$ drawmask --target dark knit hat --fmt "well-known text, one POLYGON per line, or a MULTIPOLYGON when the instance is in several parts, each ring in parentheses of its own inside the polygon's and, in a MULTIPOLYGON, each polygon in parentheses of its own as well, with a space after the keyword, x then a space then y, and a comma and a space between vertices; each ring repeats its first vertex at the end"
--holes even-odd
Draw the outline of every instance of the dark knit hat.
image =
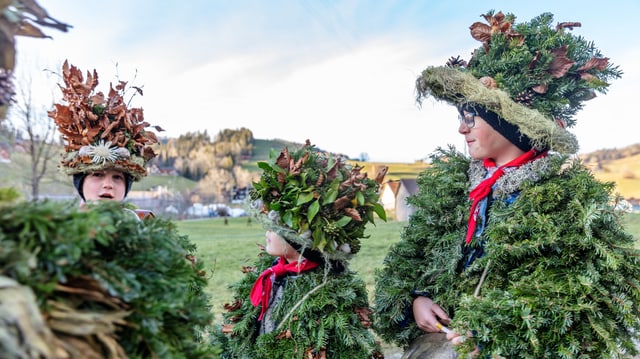
POLYGON ((576 22, 564 22, 553 25, 553 14, 544 13, 528 22, 516 24, 514 15, 490 11, 482 16, 488 24, 477 22, 470 27, 472 37, 483 44, 473 52, 469 63, 454 56, 443 66, 426 68, 416 81, 417 99, 419 103, 425 98, 430 97, 450 103, 458 107, 469 104, 482 106, 490 113, 495 113, 502 120, 517 127, 520 133, 529 139, 533 147, 540 150, 547 149, 561 153, 571 154, 578 152, 578 144, 575 136, 566 130, 576 123, 574 116, 583 106, 584 102, 595 97, 596 92, 605 93, 609 85, 607 81, 620 77, 622 73, 602 56, 594 44, 579 36, 571 35, 569 30, 582 25, 576 22))
POLYGON ((530 138, 520 132, 519 128, 503 119, 497 113, 487 110, 485 106, 470 104, 466 104, 458 107, 458 110, 461 116, 464 116, 463 111, 474 113, 479 116, 495 130, 521 150, 527 152, 533 148, 533 144, 530 138))
MULTIPOLYGON (((94 92, 98 84, 98 75, 96 71, 87 72, 86 81, 81 70, 65 61, 63 65, 63 77, 65 86, 60 86, 65 104, 55 104, 55 109, 48 113, 49 117, 53 118, 65 143, 65 153, 59 167, 66 173, 72 175, 98 170, 111 169, 118 170, 129 175, 132 180, 136 181, 147 175, 146 163, 156 155, 151 146, 158 143, 156 135, 146 129, 152 125, 144 121, 143 108, 128 108, 124 98, 125 91, 132 87, 127 87, 127 82, 120 81, 115 87, 111 86, 107 97, 101 92, 94 92)), ((138 94, 142 94, 141 88, 133 87, 138 94)), ((163 131, 160 127, 154 125, 155 131, 163 131)))
POLYGON ((258 166, 263 170, 259 181, 253 183, 250 195, 252 201, 250 211, 264 227, 277 233, 288 242, 306 258, 316 262, 329 264, 333 267, 340 267, 360 250, 360 240, 367 237, 364 233, 367 223, 374 223, 374 213, 386 221, 384 209, 379 202, 379 190, 385 170, 375 179, 369 178, 362 168, 345 163, 341 157, 318 151, 308 142, 301 148, 292 152, 286 147, 279 153, 272 151, 269 162, 259 162, 258 166))

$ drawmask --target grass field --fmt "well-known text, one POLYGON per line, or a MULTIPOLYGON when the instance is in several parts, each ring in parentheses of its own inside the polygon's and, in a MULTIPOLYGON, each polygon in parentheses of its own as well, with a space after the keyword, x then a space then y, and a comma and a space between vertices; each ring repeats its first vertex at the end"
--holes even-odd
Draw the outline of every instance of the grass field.
MULTIPOLYGON (((177 222, 178 228, 182 235, 186 235, 197 245, 199 260, 203 261, 211 273, 208 290, 211 295, 215 313, 217 317, 222 313, 224 303, 230 302, 232 294, 228 288, 230 284, 240 279, 242 275, 241 270, 242 266, 251 265, 259 252, 258 244, 264 244, 264 231, 259 224, 248 222, 246 217, 228 219, 227 224, 220 218, 184 221, 177 222)), ((401 229, 407 223, 394 221, 386 222, 378 220, 375 227, 370 225, 367 232, 371 237, 362 241, 362 250, 354 258, 351 263, 351 268, 359 273, 366 282, 370 293, 373 294, 373 282, 374 270, 381 265, 389 246, 399 240, 401 229)), ((632 213, 626 217, 625 224, 629 233, 633 234, 636 240, 640 241, 640 213, 632 213)))
MULTIPOLYGON (((265 231, 259 224, 248 222, 246 217, 229 218, 227 222, 222 218, 182 221, 177 222, 178 228, 183 235, 188 235, 192 242, 196 243, 198 250, 198 259, 204 262, 211 273, 208 288, 212 301, 214 314, 219 322, 223 311, 223 305, 232 299, 232 293, 227 287, 241 278, 242 274, 241 270, 242 266, 251 265, 259 252, 258 244, 264 244, 265 231)), ((391 221, 385 222, 378 220, 375 227, 370 225, 366 232, 371 236, 362 241, 362 249, 354 258, 351 263, 351 268, 360 274, 367 284, 369 294, 372 300, 374 285, 374 272, 376 268, 380 267, 390 245, 399 240, 401 231, 406 222, 391 221)), ((627 216, 625 222, 628 231, 633 234, 636 240, 640 242, 640 213, 634 213, 627 216)), ((380 343, 384 356, 391 359, 398 358, 403 354, 401 349, 389 343, 380 343)))

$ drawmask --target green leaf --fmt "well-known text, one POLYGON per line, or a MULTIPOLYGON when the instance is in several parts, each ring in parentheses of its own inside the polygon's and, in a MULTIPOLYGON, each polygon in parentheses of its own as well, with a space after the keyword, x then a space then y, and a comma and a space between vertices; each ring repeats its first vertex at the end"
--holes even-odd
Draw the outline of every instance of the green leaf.
POLYGON ((319 211, 320 209, 320 205, 318 201, 317 200, 310 204, 310 205, 307 211, 307 217, 309 222, 312 222, 316 215, 319 211))
POLYGON ((269 170, 271 169, 271 165, 269 163, 261 161, 262 162, 257 162, 257 166, 261 169, 265 170, 269 170))
POLYGON ((364 195, 361 191, 357 191, 359 192, 356 192, 356 197, 358 205, 364 205, 365 201, 364 195))
POLYGON ((329 204, 334 203, 338 195, 338 190, 337 181, 335 186, 332 184, 330 188, 326 191, 325 197, 322 204, 325 205, 329 204))
POLYGON ((386 213, 383 207, 380 203, 375 203, 373 206, 374 211, 381 219, 385 221, 387 220, 386 215, 386 213))
POLYGON ((343 216, 343 217, 339 219, 336 223, 337 226, 341 228, 347 225, 352 219, 351 217, 347 216, 343 216))
POLYGON ((327 242, 324 232, 321 227, 322 226, 318 226, 314 229, 313 233, 314 245, 313 244, 314 249, 316 249, 320 251, 323 251, 324 247, 326 246, 327 242))
POLYGON ((313 200, 314 196, 314 192, 304 192, 299 194, 296 203, 296 205, 299 206, 313 200))
POLYGON ((293 225, 293 215, 291 211, 286 211, 282 218, 283 223, 290 227, 290 228, 294 228, 293 225))

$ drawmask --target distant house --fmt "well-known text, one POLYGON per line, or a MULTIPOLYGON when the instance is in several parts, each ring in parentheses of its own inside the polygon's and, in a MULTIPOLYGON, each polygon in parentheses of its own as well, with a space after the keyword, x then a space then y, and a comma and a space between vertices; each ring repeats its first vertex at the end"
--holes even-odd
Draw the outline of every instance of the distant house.
POLYGON ((148 168, 148 172, 149 174, 160 175, 171 176, 175 176, 179 175, 179 174, 175 168, 171 167, 161 167, 155 164, 153 164, 148 168))
POLYGON ((0 163, 11 163, 11 159, 10 146, 8 143, 4 142, 0 142, 0 163))
POLYGON ((411 178, 404 178, 406 179, 394 180, 390 180, 383 184, 380 195, 380 201, 385 211, 393 217, 393 219, 400 221, 404 221, 408 220, 409 216, 415 212, 415 208, 407 204, 406 199, 411 195, 417 193, 418 187, 415 179, 411 178))

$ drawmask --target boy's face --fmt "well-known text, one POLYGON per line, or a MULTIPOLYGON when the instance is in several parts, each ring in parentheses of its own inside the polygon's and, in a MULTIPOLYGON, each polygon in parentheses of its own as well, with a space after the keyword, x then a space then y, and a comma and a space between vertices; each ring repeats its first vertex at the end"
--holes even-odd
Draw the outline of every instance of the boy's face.
POLYGON ((298 252, 285 240, 274 231, 268 230, 265 235, 266 244, 265 251, 269 254, 273 256, 284 256, 287 261, 290 262, 297 261, 300 256, 298 252))
POLYGON ((121 201, 125 199, 126 185, 126 178, 123 172, 112 170, 100 170, 88 173, 83 182, 83 194, 86 201, 109 200, 121 201))
MULTIPOLYGON (((485 121, 482 117, 475 115, 473 127, 469 127, 463 120, 459 126, 458 132, 465 136, 465 140, 467 144, 470 157, 477 160, 482 160, 488 158, 492 159, 499 165, 506 163, 517 157, 524 152, 512 143, 485 121)), ((468 114, 465 110, 467 116, 468 114)))

